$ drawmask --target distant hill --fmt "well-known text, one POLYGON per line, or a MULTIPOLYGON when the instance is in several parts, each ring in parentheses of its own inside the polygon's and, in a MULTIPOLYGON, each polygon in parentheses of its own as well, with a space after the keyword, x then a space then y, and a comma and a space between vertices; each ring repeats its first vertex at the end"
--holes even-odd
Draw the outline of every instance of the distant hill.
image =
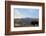
POLYGON ((36 18, 20 18, 22 19, 18 18, 16 19, 14 19, 14 27, 27 27, 34 26, 38 26, 38 20, 40 19, 36 18))

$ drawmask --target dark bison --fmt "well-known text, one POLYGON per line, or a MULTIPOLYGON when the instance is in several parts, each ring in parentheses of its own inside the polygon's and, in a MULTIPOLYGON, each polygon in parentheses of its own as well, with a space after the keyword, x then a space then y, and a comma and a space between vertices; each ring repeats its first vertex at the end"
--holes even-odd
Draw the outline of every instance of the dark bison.
POLYGON ((38 21, 31 21, 31 24, 34 26, 38 26, 38 21))

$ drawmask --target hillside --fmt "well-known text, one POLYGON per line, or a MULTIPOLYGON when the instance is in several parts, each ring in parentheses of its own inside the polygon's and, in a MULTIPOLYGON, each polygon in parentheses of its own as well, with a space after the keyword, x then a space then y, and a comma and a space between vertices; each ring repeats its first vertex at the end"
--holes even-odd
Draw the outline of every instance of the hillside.
POLYGON ((34 26, 38 26, 38 18, 20 18, 22 19, 18 18, 16 19, 14 19, 14 27, 27 27, 34 26))

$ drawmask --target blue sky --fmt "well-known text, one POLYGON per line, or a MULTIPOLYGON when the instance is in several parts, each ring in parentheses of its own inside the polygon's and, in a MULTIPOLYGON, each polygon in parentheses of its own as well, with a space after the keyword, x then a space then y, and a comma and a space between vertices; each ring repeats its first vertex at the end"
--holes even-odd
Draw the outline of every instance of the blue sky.
POLYGON ((14 8, 14 17, 17 18, 27 18, 25 17, 33 18, 38 18, 39 16, 39 9, 33 9, 29 8, 31 9, 27 8, 14 8))

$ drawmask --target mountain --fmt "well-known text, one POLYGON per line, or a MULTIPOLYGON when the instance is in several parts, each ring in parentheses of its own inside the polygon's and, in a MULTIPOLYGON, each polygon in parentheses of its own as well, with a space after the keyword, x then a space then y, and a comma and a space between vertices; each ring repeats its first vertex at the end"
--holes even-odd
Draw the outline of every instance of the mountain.
POLYGON ((14 19, 14 26, 17 27, 25 27, 34 26, 38 26, 38 18, 16 18, 18 19, 14 19))

